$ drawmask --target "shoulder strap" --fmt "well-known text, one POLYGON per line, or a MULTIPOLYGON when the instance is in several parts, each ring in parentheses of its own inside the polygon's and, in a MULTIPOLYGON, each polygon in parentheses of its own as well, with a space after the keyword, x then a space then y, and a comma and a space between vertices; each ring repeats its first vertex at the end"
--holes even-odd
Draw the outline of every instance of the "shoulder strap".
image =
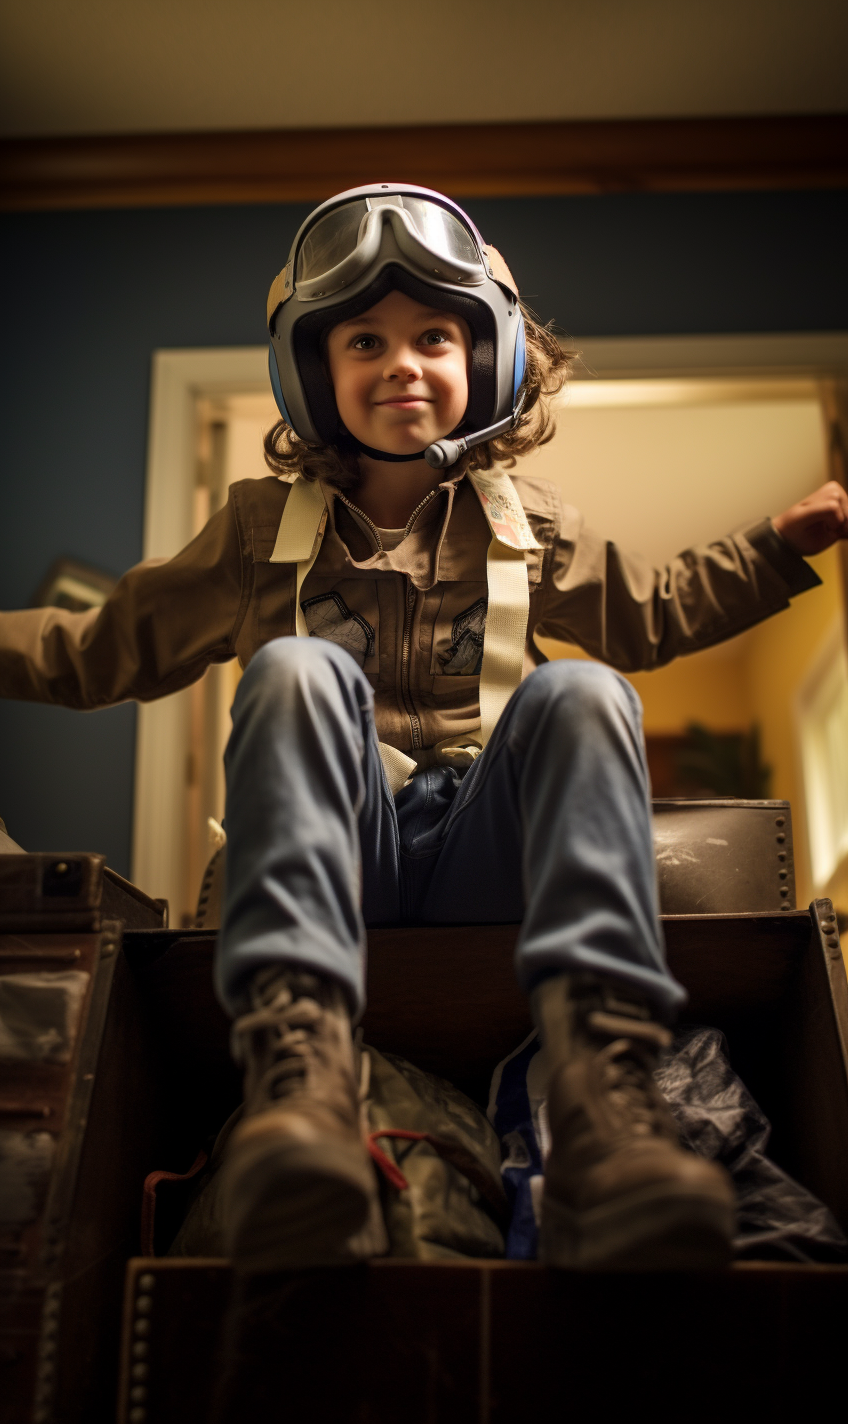
POLYGON ((485 747, 509 699, 521 681, 529 610, 529 589, 527 569, 523 550, 513 550, 501 543, 496 535, 491 541, 487 554, 488 607, 485 629, 479 691, 481 723, 481 744, 485 747))
POLYGON ((492 471, 471 471, 468 477, 477 494, 493 536, 505 547, 515 550, 539 550, 541 547, 532 532, 524 508, 509 476, 504 470, 496 469, 492 471))
POLYGON ((302 586, 318 555, 326 526, 327 510, 323 492, 317 481, 308 481, 299 475, 291 486, 279 527, 274 549, 270 558, 270 563, 292 563, 296 565, 295 608, 295 630, 298 636, 308 636, 300 599, 302 586))
POLYGON ((540 549, 512 481, 505 471, 473 472, 468 477, 478 496, 492 534, 487 556, 488 607, 485 629, 479 692, 481 719, 481 745, 486 745, 509 699, 521 681, 529 613, 529 587, 525 550, 540 549))

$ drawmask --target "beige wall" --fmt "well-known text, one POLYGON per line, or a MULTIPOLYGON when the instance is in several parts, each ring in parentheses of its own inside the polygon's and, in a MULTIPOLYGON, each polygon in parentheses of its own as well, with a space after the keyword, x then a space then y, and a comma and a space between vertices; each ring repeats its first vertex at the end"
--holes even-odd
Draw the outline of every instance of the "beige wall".
POLYGON ((700 721, 716 732, 738 731, 750 724, 751 717, 744 663, 740 650, 732 644, 679 660, 655 672, 631 675, 630 680, 642 700, 646 734, 680 734, 691 721, 700 721))
POLYGON ((810 561, 823 579, 823 585, 794 600, 792 607, 761 625, 752 635, 745 662, 748 702, 753 720, 761 726, 765 759, 773 766, 773 794, 792 803, 798 895, 798 904, 807 904, 814 894, 808 849, 802 776, 795 729, 794 698, 820 653, 822 646, 842 613, 842 592, 838 553, 836 548, 810 561))

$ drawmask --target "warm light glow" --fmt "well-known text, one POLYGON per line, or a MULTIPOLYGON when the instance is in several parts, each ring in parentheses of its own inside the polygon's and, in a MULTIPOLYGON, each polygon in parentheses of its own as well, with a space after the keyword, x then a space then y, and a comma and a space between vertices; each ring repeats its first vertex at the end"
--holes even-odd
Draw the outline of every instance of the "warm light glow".
POLYGON ((819 893, 826 891, 829 882, 848 855, 848 662, 840 627, 829 639, 823 656, 808 678, 798 697, 798 727, 806 801, 808 834, 813 879, 819 893))
POLYGON ((741 379, 735 380, 700 378, 670 379, 596 379, 588 372, 577 370, 560 400, 561 404, 571 407, 607 407, 715 405, 742 402, 806 401, 817 399, 817 386, 813 380, 797 378, 741 379))

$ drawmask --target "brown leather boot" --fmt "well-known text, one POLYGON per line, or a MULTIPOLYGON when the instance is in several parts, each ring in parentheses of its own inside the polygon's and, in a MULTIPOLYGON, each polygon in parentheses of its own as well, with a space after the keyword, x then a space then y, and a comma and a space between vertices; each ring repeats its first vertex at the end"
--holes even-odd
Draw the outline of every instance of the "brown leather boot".
POLYGON ((355 1057, 349 1014, 340 988, 330 980, 300 972, 270 968, 255 974, 249 987, 251 1009, 233 1023, 233 1055, 245 1067, 245 1111, 231 1137, 221 1175, 225 1245, 237 1269, 252 1273, 346 1263, 381 1250, 381 1222, 374 1171, 363 1141, 355 1057))
POLYGON ((547 1106, 552 1144, 545 1168, 539 1255, 548 1265, 605 1269, 712 1269, 729 1265, 735 1218, 735 1197, 730 1179, 721 1167, 682 1148, 668 1109, 652 1078, 660 1050, 670 1044, 671 1034, 653 1019, 648 1003, 626 985, 598 977, 562 974, 544 981, 533 996, 533 1008, 541 1033, 548 1077, 547 1106))

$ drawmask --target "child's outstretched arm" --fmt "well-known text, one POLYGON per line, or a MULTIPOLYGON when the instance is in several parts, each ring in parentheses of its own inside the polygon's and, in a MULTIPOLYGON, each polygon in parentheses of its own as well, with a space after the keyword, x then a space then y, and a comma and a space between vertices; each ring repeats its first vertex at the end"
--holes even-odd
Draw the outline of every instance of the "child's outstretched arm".
POLYGON ((171 560, 143 562, 125 574, 103 606, 80 614, 49 607, 0 613, 0 697, 58 704, 79 709, 103 708, 133 698, 146 701, 171 693, 197 680, 211 663, 225 661, 235 656, 235 641, 246 604, 244 537, 238 524, 236 485, 227 506, 214 516, 190 545, 171 560))
MULTIPOLYGON (((560 525, 542 581, 534 628, 539 634, 581 646, 585 651, 627 673, 655 668, 675 658, 722 642, 789 606, 790 599, 822 582, 793 540, 785 537, 770 518, 732 534, 686 550, 659 569, 586 528, 578 511, 564 506, 551 522, 560 525)), ((816 506, 811 525, 823 519, 824 500, 816 506)), ((807 518, 790 511, 793 530, 807 518)), ((828 543, 840 535, 829 534, 828 543)))
POLYGON ((819 554, 841 539, 848 539, 848 492, 835 480, 831 480, 816 491, 774 518, 772 522, 783 538, 802 555, 808 556, 819 554))

